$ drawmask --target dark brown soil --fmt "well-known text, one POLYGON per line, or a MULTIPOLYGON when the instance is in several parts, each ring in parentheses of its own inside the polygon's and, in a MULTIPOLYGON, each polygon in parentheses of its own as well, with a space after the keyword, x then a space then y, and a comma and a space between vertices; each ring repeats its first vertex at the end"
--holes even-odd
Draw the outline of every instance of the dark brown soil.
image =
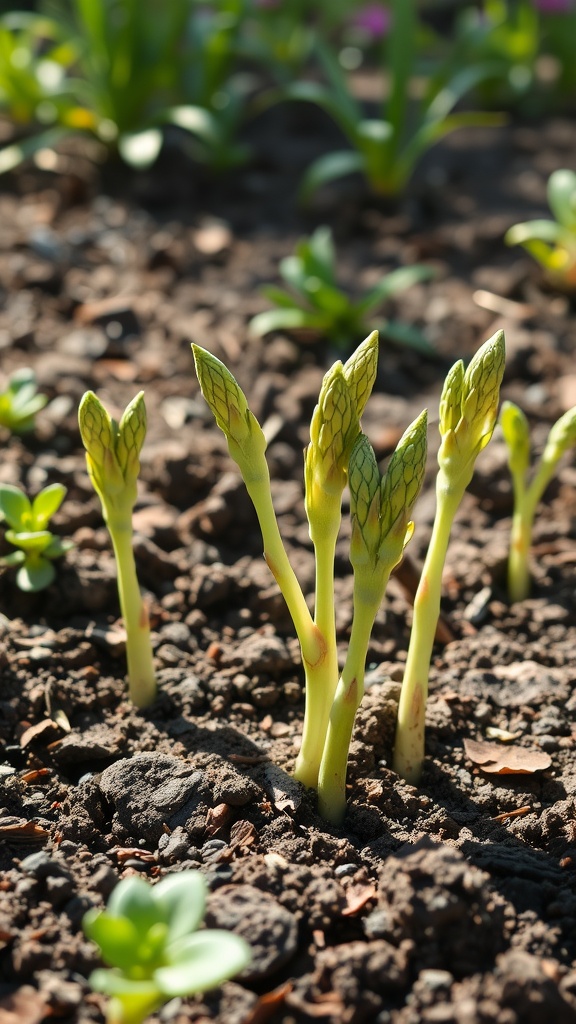
MULTIPOLYGON (((246 975, 201 999, 174 1000, 161 1012, 161 1021, 299 1024, 319 1019, 331 1024, 568 1024, 576 1021, 576 697, 574 693, 576 519, 575 468, 567 462, 550 487, 535 529, 532 599, 510 608, 501 585, 512 507, 505 453, 498 434, 483 455, 455 527, 446 567, 444 612, 454 640, 434 650, 425 772, 419 790, 402 783, 389 768, 395 714, 412 613, 403 588, 393 579, 370 646, 366 698, 359 714, 350 759, 348 815, 342 829, 328 828, 316 814, 314 797, 290 778, 304 711, 299 651, 281 598, 266 567, 252 507, 197 387, 189 345, 194 340, 228 362, 273 438, 269 450, 280 527, 306 593, 313 593, 312 555, 302 505, 302 450, 322 375, 336 356, 329 346, 275 336, 259 342, 247 337, 247 319, 266 306, 258 285, 276 280, 278 259, 319 222, 334 226, 343 280, 357 293, 394 265, 425 260, 437 267, 437 278, 399 297, 385 314, 423 328, 439 353, 434 360, 382 342, 378 381, 362 425, 383 459, 413 416, 428 404, 432 421, 430 475, 416 512, 411 558, 420 562, 432 523, 436 410, 445 368, 504 326, 509 350, 504 395, 519 402, 530 417, 538 450, 552 421, 576 401, 576 316, 570 298, 546 290, 530 260, 502 244, 507 226, 546 211, 545 182, 552 169, 576 165, 576 125, 567 119, 459 135, 430 154, 406 200, 393 209, 364 198, 354 182, 324 194, 312 215, 299 211, 294 200, 298 172, 320 149, 329 127, 323 120, 288 110, 255 129, 256 161, 232 179, 212 182, 168 152, 153 173, 134 178, 116 169, 98 177, 82 153, 63 154, 54 173, 27 170, 4 182, 0 199, 2 372, 32 365, 50 402, 28 439, 5 437, 0 478, 35 492, 48 482, 63 481, 69 490, 54 527, 75 542, 48 591, 32 597, 18 592, 10 569, 1 576, 0 613, 0 870, 0 1022, 101 1022, 103 1003, 85 981, 98 962, 96 949, 81 934, 81 919, 88 906, 102 906, 119 878, 135 872, 152 880, 183 867, 199 867, 211 888, 207 924, 238 929, 254 948, 246 975), (143 387, 150 419, 135 526, 139 578, 150 599, 161 694, 151 710, 139 713, 125 699, 123 644, 109 541, 87 476, 76 423, 77 402, 89 386, 117 413, 143 387), (491 776, 473 765, 462 746, 464 738, 485 738, 488 727, 509 731, 520 745, 551 754, 551 768, 532 774, 491 776)), ((338 634, 344 651, 352 616, 346 521, 337 555, 338 634)))

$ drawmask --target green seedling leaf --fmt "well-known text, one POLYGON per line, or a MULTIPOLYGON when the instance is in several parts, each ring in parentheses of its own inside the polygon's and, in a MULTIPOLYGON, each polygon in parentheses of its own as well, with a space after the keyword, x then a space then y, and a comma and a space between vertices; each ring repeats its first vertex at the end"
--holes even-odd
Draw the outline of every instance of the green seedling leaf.
POLYGON ((317 276, 327 285, 335 285, 335 263, 336 257, 331 228, 325 226, 320 226, 312 234, 307 245, 308 253, 307 263, 309 272, 317 276))
POLYGON ((39 530, 43 530, 60 506, 67 492, 67 488, 59 482, 45 487, 36 497, 33 501, 31 510, 33 525, 39 530))
POLYGON ((94 990, 110 996, 126 997, 127 1000, 140 997, 144 1000, 154 999, 156 1004, 161 1002, 161 994, 155 981, 150 979, 136 980, 125 977, 119 970, 96 969, 90 976, 89 983, 94 990))
POLYGON ((562 240, 563 232, 562 227, 553 221, 542 219, 522 223, 515 225, 508 230, 505 236, 505 242, 509 245, 525 245, 525 243, 536 240, 552 244, 557 244, 562 240))
POLYGON ((515 225, 506 233, 505 240, 507 244, 513 245, 520 244, 537 260, 547 273, 550 280, 557 286, 571 290, 576 286, 576 174, 570 170, 561 169, 552 174, 548 183, 548 201, 556 220, 536 220, 515 225))
POLYGON ((163 138, 161 130, 157 128, 151 128, 146 130, 133 133, 123 133, 118 140, 118 149, 123 159, 129 166, 139 169, 145 169, 151 166, 157 159, 162 148, 163 138))
POLYGON ((206 930, 189 936, 181 940, 176 947, 170 950, 170 964, 155 971, 154 978, 163 994, 168 997, 188 995, 208 991, 245 968, 251 959, 250 949, 246 942, 238 936, 222 930, 206 930))
POLYGON ((568 231, 576 235, 576 173, 568 169, 558 169, 549 177, 547 193, 549 205, 556 220, 568 231))
POLYGON ((196 930, 203 918, 205 909, 206 883, 198 872, 187 871, 164 878, 155 887, 138 878, 123 879, 115 889, 104 912, 90 910, 84 917, 83 925, 86 935, 99 945, 104 959, 112 966, 113 970, 96 970, 89 979, 93 989, 111 996, 107 1019, 125 1024, 141 1024, 145 1016, 174 996, 184 996, 212 988, 244 968, 250 960, 250 950, 243 939, 227 932, 196 930))
POLYGON ((114 916, 107 912, 103 912, 93 909, 86 913, 83 922, 84 931, 88 938, 95 942, 100 948, 103 960, 111 966, 127 970, 137 962, 138 948, 141 935, 134 923, 126 917, 114 916))
MULTIPOLYGON (((306 293, 306 280, 309 275, 303 259, 301 255, 295 255, 286 257, 280 261, 279 268, 280 273, 284 281, 298 293, 306 293)), ((297 248, 302 248, 300 242, 297 248)))
POLYGON ((26 557, 25 553, 22 551, 15 551, 6 556, 2 560, 2 564, 9 567, 18 566, 22 564, 25 561, 26 557))
POLYGON ((30 502, 26 495, 18 487, 6 484, 0 485, 0 509, 4 517, 10 526, 16 531, 31 526, 32 507, 30 502))
POLYGON ((123 917, 128 919, 139 933, 146 933, 159 919, 158 909, 152 895, 151 886, 138 877, 126 879, 114 889, 107 906, 107 913, 113 917, 123 917))
POLYGON ((276 305, 282 308, 292 308, 300 301, 298 297, 279 287, 272 285, 265 285, 261 290, 263 295, 276 305))
POLYGON ((18 571, 16 578, 17 585, 23 592, 37 592, 44 589, 52 583, 56 575, 53 563, 40 555, 26 559, 24 563, 18 571))
POLYGON ((28 554, 36 554, 43 553, 50 544, 52 540, 52 534, 48 531, 39 531, 19 532, 12 530, 7 530, 5 536, 6 540, 18 547, 28 554))
POLYGON ((388 340, 400 345, 405 346, 431 358, 438 358, 438 352, 419 328, 393 321, 384 321, 379 327, 380 334, 388 340))
POLYGON ((304 174, 298 195, 301 203, 307 204, 318 190, 320 188, 343 177, 356 173, 362 173, 365 168, 365 162, 362 153, 352 150, 344 150, 327 154, 314 161, 304 174))
POLYGON ((199 872, 183 872, 166 878, 152 888, 152 896, 158 911, 168 926, 168 941, 171 943, 181 939, 198 928, 205 914, 206 894, 206 884, 199 872))
POLYGON ((387 273, 378 284, 373 287, 362 300, 357 303, 356 307, 358 311, 364 315, 374 311, 385 302, 400 292, 406 290, 414 285, 431 279, 437 275, 433 268, 422 265, 415 265, 410 267, 401 267, 387 273))
POLYGON ((257 338, 276 331, 287 331, 305 329, 309 329, 316 332, 323 332, 325 328, 325 318, 317 313, 312 313, 294 307, 293 309, 279 309, 266 311, 255 316, 250 323, 250 332, 257 338))

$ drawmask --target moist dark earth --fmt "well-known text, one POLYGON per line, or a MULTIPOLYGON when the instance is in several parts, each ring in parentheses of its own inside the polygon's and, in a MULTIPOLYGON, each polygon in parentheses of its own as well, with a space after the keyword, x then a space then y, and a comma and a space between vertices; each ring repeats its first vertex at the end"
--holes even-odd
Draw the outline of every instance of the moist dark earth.
MULTIPOLYGON (((422 561, 433 519, 438 400, 446 370, 459 357, 468 358, 496 329, 505 328, 508 354, 503 396, 519 403, 529 417, 537 453, 553 420, 576 402, 576 314, 571 297, 550 290, 528 257, 502 243, 505 230, 516 221, 546 215, 546 178, 556 167, 576 167, 576 125, 567 116, 456 135, 428 155, 404 199, 394 205, 370 198, 355 179, 323 192, 307 211, 296 204, 297 178, 310 160, 335 140, 330 124, 307 110, 287 108, 252 128, 253 162, 221 180, 187 163, 170 143, 154 170, 138 175, 99 163, 79 144, 62 149, 50 170, 26 167, 0 183, 0 342, 3 378, 18 367, 32 367, 49 402, 32 435, 3 437, 0 479, 34 492, 58 480, 69 489, 53 528, 76 545, 57 565, 56 583, 37 596, 20 593, 8 568, 0 575, 0 1022, 7 1024, 102 1022, 105 1001, 86 984, 99 955, 80 930, 85 909, 102 906, 119 879, 135 873, 151 881, 184 868, 199 868, 210 888, 206 923, 245 934, 254 952, 245 974, 201 998, 172 1000, 159 1014, 167 1022, 381 1024, 569 1024, 576 1021, 576 727, 575 658, 576 469, 568 456, 546 494, 534 528, 532 597, 510 608, 503 583, 512 504, 506 454, 498 430, 482 457, 455 524, 444 577, 443 631, 432 660, 425 773, 418 790, 400 781, 390 768, 395 716, 412 611, 404 581, 393 577, 369 647, 366 697, 359 712, 350 757, 347 818, 341 828, 328 827, 318 816, 314 797, 291 778, 303 720, 303 675, 294 630, 263 558, 254 510, 196 383, 189 343, 199 343, 228 363, 268 433, 273 490, 282 534, 305 593, 313 597, 313 560, 302 504, 302 450, 323 374, 338 355, 326 340, 273 335, 259 341, 248 334, 249 317, 268 307, 258 288, 278 280, 277 261, 320 222, 333 226, 343 284, 358 295, 396 265, 423 261, 436 269, 435 278, 400 295, 383 313, 422 330, 436 351, 432 358, 382 339, 378 378, 362 424, 383 464, 408 422, 426 405, 430 414, 430 463, 409 554, 416 571, 422 561), (138 712, 126 700, 124 646, 109 539, 87 475, 77 427, 77 402, 92 387, 116 416, 144 388, 149 419, 134 526, 138 572, 149 601, 160 692, 154 707, 138 712), (463 741, 511 739, 528 755, 525 774, 490 774, 470 760, 463 741), (549 755, 549 768, 531 771, 532 752, 549 755)), ((352 586, 346 499, 336 567, 337 628, 342 658, 350 628, 352 586)))

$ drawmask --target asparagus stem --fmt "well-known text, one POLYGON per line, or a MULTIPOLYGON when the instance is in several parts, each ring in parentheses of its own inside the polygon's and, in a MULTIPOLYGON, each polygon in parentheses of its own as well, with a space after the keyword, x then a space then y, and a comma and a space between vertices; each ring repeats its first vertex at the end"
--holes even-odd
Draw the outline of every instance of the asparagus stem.
POLYGON ((400 699, 394 756, 394 769, 413 785, 420 780, 424 756, 425 713, 430 662, 440 609, 442 574, 453 520, 465 490, 472 478, 476 458, 491 438, 496 420, 505 357, 504 336, 500 330, 480 348, 465 372, 462 360, 455 363, 446 377, 440 403, 439 431, 442 439, 438 455, 439 470, 436 483, 437 508, 431 538, 414 604, 413 623, 400 699))
POLYGON ((437 509, 431 539, 414 602, 413 622, 399 705, 393 766, 395 771, 410 783, 417 784, 420 778, 424 753, 425 713, 428 690, 429 670, 436 628, 440 612, 442 574, 448 546, 451 528, 462 494, 453 495, 444 491, 444 482, 440 481, 437 491, 437 509))
POLYGON ((322 523, 315 523, 313 515, 309 512, 311 536, 314 542, 316 575, 314 624, 323 643, 323 657, 313 665, 306 664, 306 701, 301 748, 295 763, 294 776, 307 787, 316 787, 330 716, 330 711, 338 682, 338 669, 334 598, 334 567, 335 549, 340 521, 340 499, 335 501, 327 497, 325 515, 322 523))
POLYGON ((106 519, 111 538, 116 561, 118 590, 121 611, 126 631, 126 646, 129 692, 130 698, 137 707, 142 708, 149 706, 156 697, 157 687, 152 655, 148 611, 139 588, 132 542, 133 535, 131 517, 114 516, 106 519))
MULTIPOLYGON (((363 698, 366 655, 374 622, 380 603, 382 594, 374 603, 355 602, 353 623, 346 662, 337 686, 331 710, 328 729, 320 769, 318 783, 319 811, 324 819, 337 825, 342 822, 346 809, 346 781, 348 754, 357 710, 363 698)), ((384 589, 387 582, 388 576, 384 582, 384 589)))

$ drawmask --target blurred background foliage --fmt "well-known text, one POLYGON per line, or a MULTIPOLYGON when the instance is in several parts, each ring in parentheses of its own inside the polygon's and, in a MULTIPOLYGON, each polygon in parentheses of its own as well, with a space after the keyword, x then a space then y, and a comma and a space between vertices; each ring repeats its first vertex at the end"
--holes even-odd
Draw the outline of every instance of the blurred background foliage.
POLYGON ((0 2, 0 109, 5 119, 0 171, 7 171, 68 135, 86 134, 97 140, 107 155, 141 168, 153 164, 170 130, 195 159, 222 173, 251 158, 242 128, 265 108, 294 99, 315 103, 327 110, 342 132, 343 149, 327 154, 306 185, 309 196, 322 182, 359 170, 372 190, 392 194, 404 190, 422 153, 445 134, 465 124, 490 123, 493 112, 518 112, 524 117, 574 110, 576 95, 576 0, 485 0, 481 4, 446 0, 169 0, 39 0, 9 4, 0 2), (357 90, 359 76, 372 72, 379 94, 367 102, 357 90))

